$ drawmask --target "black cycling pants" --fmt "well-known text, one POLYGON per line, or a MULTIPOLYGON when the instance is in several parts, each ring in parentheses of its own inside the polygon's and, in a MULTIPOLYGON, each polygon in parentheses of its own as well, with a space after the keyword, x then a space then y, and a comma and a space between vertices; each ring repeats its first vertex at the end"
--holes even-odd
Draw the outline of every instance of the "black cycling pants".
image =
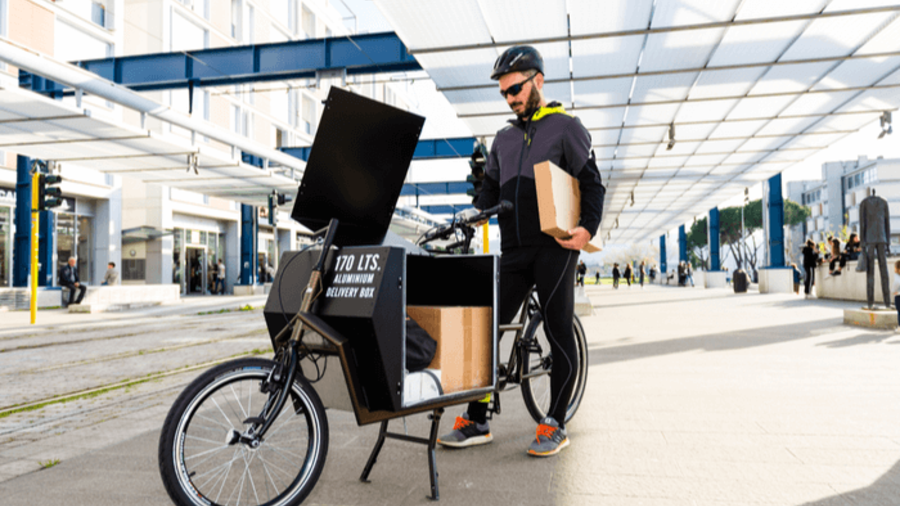
MULTIPOLYGON (((502 252, 500 263, 500 281, 499 324, 509 324, 517 313, 531 287, 535 285, 544 318, 544 326, 553 356, 553 364, 550 376, 551 404, 548 412, 560 425, 564 426, 568 404, 574 388, 577 371, 577 352, 573 327, 574 311, 574 294, 573 285, 578 252, 557 247, 521 247, 502 252)), ((488 405, 483 402, 471 402, 467 411, 471 419, 478 423, 484 423, 488 405)))
POLYGON ((812 287, 815 281, 815 267, 804 266, 805 272, 805 294, 809 295, 812 287))

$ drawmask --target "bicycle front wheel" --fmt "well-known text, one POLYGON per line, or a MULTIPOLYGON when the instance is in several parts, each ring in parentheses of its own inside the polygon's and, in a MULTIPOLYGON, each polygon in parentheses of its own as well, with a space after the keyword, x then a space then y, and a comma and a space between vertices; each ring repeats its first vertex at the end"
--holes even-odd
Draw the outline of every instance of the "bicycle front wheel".
MULTIPOLYGON (((527 409, 535 421, 539 423, 546 417, 550 407, 551 399, 550 376, 554 359, 544 326, 541 312, 535 312, 526 329, 520 350, 520 358, 523 375, 522 392, 527 409)), ((575 385, 568 403, 566 414, 566 422, 570 421, 578 409, 583 397, 587 380, 588 368, 587 358, 588 354, 585 332, 576 314, 573 321, 573 328, 576 346, 575 385)))
POLYGON ((261 392, 261 386, 267 379, 276 362, 257 358, 242 358, 214 367, 193 381, 177 399, 164 422, 159 447, 159 467, 166 490, 174 503, 180 506, 243 505, 287 506, 300 504, 314 487, 324 466, 328 443, 328 427, 324 409, 316 393, 303 377, 296 378, 291 386, 289 398, 264 437, 254 445, 241 437, 262 413, 271 394, 261 392))

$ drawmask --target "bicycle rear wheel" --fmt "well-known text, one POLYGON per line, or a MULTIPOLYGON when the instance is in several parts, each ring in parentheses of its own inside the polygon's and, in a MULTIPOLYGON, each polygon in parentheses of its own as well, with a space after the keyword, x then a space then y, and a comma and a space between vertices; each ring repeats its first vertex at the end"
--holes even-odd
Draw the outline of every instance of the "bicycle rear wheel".
POLYGON ((204 373, 190 384, 177 399, 164 422, 159 447, 159 467, 165 487, 174 503, 180 506, 245 505, 287 506, 300 504, 314 487, 324 466, 328 443, 328 427, 324 409, 316 393, 303 377, 296 378, 291 386, 290 396, 268 431, 256 446, 240 438, 261 414, 271 394, 261 392, 260 387, 268 378, 276 362, 257 358, 244 358, 222 364, 204 373))
MULTIPOLYGON (((545 331, 541 312, 535 312, 526 329, 520 350, 520 357, 523 376, 536 375, 522 380, 522 393, 527 408, 534 420, 538 423, 546 417, 550 407, 550 376, 553 360, 550 344, 545 331)), ((588 372, 586 335, 577 314, 573 321, 573 327, 577 353, 575 370, 576 374, 575 383, 566 413, 566 423, 570 420, 578 409, 583 398, 588 372)))

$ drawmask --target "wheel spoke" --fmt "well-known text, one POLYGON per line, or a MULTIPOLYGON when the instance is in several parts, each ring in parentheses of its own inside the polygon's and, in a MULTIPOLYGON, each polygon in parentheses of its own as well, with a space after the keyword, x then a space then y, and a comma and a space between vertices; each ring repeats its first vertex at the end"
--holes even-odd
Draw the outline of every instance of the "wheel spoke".
MULTIPOLYGON (((271 483, 272 487, 275 491, 275 496, 280 494, 278 487, 273 478, 268 468, 268 466, 264 458, 260 454, 259 459, 263 466, 264 471, 266 475, 271 483)), ((268 491, 269 483, 264 481, 266 485, 267 493, 268 491)), ((271 494, 267 495, 271 497, 271 494)))
POLYGON ((213 398, 211 398, 212 402, 215 404, 219 411, 228 423, 231 429, 235 429, 234 425, 233 425, 228 417, 219 405, 217 401, 213 398))
POLYGON ((297 415, 298 414, 294 413, 290 416, 283 422, 273 431, 268 434, 267 437, 270 438, 272 437, 286 425, 294 419, 297 415))
POLYGON ((190 434, 186 434, 185 437, 187 439, 197 440, 200 441, 215 445, 223 445, 222 441, 216 441, 204 438, 201 438, 190 434))
POLYGON ((236 460, 237 452, 235 452, 230 461, 215 467, 203 474, 194 476, 195 479, 205 476, 208 474, 213 473, 209 479, 197 488, 202 490, 214 477, 216 480, 210 488, 214 490, 220 479, 224 479, 227 472, 230 468, 230 465, 236 460))
POLYGON ((189 457, 184 458, 184 462, 201 456, 220 451, 229 447, 229 445, 224 445, 219 447, 204 451, 200 453, 194 454, 189 457))
POLYGON ((226 429, 234 429, 233 425, 227 426, 226 426, 222 424, 217 421, 205 416, 198 413, 197 413, 193 416, 197 417, 202 418, 205 420, 209 421, 226 429))
POLYGON ((242 421, 243 420, 249 417, 248 413, 244 411, 244 409, 241 403, 241 401, 234 389, 234 385, 229 385, 230 389, 236 400, 241 411, 243 415, 242 421))

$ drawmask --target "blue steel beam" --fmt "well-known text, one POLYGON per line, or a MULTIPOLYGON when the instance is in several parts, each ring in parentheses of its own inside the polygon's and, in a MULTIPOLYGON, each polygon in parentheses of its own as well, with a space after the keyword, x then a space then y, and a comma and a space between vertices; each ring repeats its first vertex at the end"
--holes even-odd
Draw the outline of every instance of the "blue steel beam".
POLYGON ((662 235, 659 240, 660 246, 659 250, 660 252, 660 273, 666 273, 667 271, 666 239, 666 235, 662 235))
POLYGON ((769 244, 767 245, 769 252, 769 267, 783 267, 787 264, 785 263, 784 244, 784 204, 782 190, 782 181, 781 174, 777 174, 768 180, 769 195, 768 198, 768 206, 769 244))
POLYGON ((688 262, 687 243, 685 225, 681 225, 679 228, 679 234, 678 238, 679 248, 679 262, 688 262))
MULTIPOLYGON (((420 139, 414 152, 413 156, 413 160, 421 160, 455 158, 467 158, 471 156, 473 152, 476 139, 473 137, 465 137, 463 138, 433 139, 420 139)), ((285 153, 305 161, 309 158, 311 147, 282 147, 278 149, 285 153)), ((245 160, 248 164, 252 161, 245 160)))
POLYGON ((473 153, 477 140, 473 137, 461 138, 419 140, 413 155, 414 160, 470 157, 473 153))
POLYGON ((30 167, 31 163, 31 158, 17 155, 17 174, 15 220, 16 228, 13 255, 13 287, 27 287, 31 261, 31 234, 32 222, 31 217, 32 195, 30 167))
POLYGON ((720 213, 718 207, 709 210, 708 229, 708 240, 710 251, 710 271, 721 271, 720 246, 720 213))
MULTIPOLYGON (((379 33, 231 47, 190 51, 129 56, 71 62, 104 78, 137 91, 141 91, 231 85, 254 82, 275 81, 316 77, 317 71, 332 71, 345 69, 348 75, 371 74, 423 70, 394 32, 379 33)), ((34 79, 20 70, 20 86, 51 95, 60 93, 64 89, 61 85, 38 77, 34 79)))
MULTIPOLYGON (((400 196, 423 196, 436 195, 459 194, 466 194, 467 190, 471 189, 472 185, 467 182, 458 181, 454 182, 411 183, 404 184, 400 196)), ((471 205, 466 206, 471 208, 471 205)))

